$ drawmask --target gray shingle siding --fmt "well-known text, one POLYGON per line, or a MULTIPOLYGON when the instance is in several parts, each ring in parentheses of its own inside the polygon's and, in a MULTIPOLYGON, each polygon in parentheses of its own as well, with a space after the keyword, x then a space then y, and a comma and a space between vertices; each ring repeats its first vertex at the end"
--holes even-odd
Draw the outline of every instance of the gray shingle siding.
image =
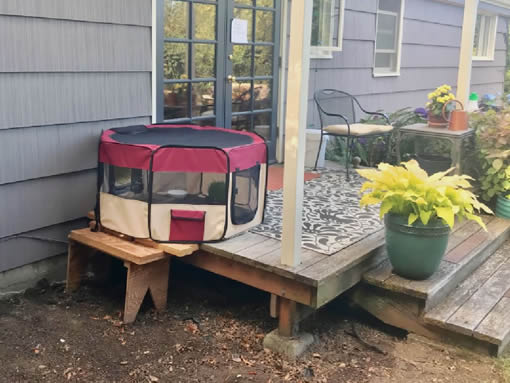
MULTIPOLYGON (((100 131, 111 127, 150 122, 151 108, 151 0, 2 0, 0 6, 0 142, 0 239, 20 234, 64 240, 70 230, 85 223, 82 218, 94 205, 96 182, 97 142, 100 131)), ((64 245, 24 238, 0 240, 0 272, 43 259, 67 251, 64 245)))

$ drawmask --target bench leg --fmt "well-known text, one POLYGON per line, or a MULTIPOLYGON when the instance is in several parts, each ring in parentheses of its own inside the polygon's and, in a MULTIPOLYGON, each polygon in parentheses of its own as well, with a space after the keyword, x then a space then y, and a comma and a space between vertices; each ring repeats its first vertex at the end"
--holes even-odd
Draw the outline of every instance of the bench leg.
POLYGON ((78 243, 72 240, 69 240, 68 251, 67 275, 66 284, 66 289, 69 293, 75 290, 79 287, 82 277, 85 273, 89 260, 90 252, 89 248, 78 243))
POLYGON ((156 309, 159 311, 166 309, 168 288, 169 272, 169 267, 170 257, 159 261, 144 265, 138 265, 128 262, 123 263, 128 270, 127 277, 124 316, 124 323, 132 323, 135 319, 145 296, 149 290, 156 309))

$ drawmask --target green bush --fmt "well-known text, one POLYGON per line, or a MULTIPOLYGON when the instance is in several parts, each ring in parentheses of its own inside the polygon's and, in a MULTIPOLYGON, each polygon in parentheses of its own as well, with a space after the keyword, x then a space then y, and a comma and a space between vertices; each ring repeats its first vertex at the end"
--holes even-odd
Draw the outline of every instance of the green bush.
POLYGON ((501 193, 510 194, 510 106, 507 105, 498 112, 491 110, 484 113, 476 113, 471 115, 471 126, 476 130, 476 136, 477 150, 479 162, 479 175, 478 180, 481 191, 481 195, 484 200, 489 201, 501 193))

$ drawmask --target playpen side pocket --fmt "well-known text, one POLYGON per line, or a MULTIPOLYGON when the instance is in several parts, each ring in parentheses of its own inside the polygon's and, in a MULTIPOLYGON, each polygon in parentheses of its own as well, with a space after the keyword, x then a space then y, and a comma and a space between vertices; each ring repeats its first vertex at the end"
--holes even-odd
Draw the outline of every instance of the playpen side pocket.
POLYGON ((205 219, 206 211, 177 210, 171 209, 170 232, 169 241, 203 241, 204 237, 205 219))

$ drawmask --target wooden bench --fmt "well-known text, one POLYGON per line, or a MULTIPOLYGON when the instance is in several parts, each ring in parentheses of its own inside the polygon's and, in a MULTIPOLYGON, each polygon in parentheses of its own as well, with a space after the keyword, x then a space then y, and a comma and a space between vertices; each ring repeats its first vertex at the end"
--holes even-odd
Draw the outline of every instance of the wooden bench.
MULTIPOLYGON (((130 323, 134 321, 145 296, 149 291, 157 311, 166 309, 170 262, 171 256, 185 256, 191 254, 198 249, 198 245, 168 244, 161 244, 148 240, 136 240, 130 237, 114 232, 93 231, 89 228, 72 230, 69 236, 69 245, 67 275, 67 291, 71 292, 77 289, 91 259, 93 255, 98 252, 106 254, 122 260, 127 270, 127 279, 123 322, 130 323)), ((108 268, 104 262, 101 266, 103 272, 108 268)))

